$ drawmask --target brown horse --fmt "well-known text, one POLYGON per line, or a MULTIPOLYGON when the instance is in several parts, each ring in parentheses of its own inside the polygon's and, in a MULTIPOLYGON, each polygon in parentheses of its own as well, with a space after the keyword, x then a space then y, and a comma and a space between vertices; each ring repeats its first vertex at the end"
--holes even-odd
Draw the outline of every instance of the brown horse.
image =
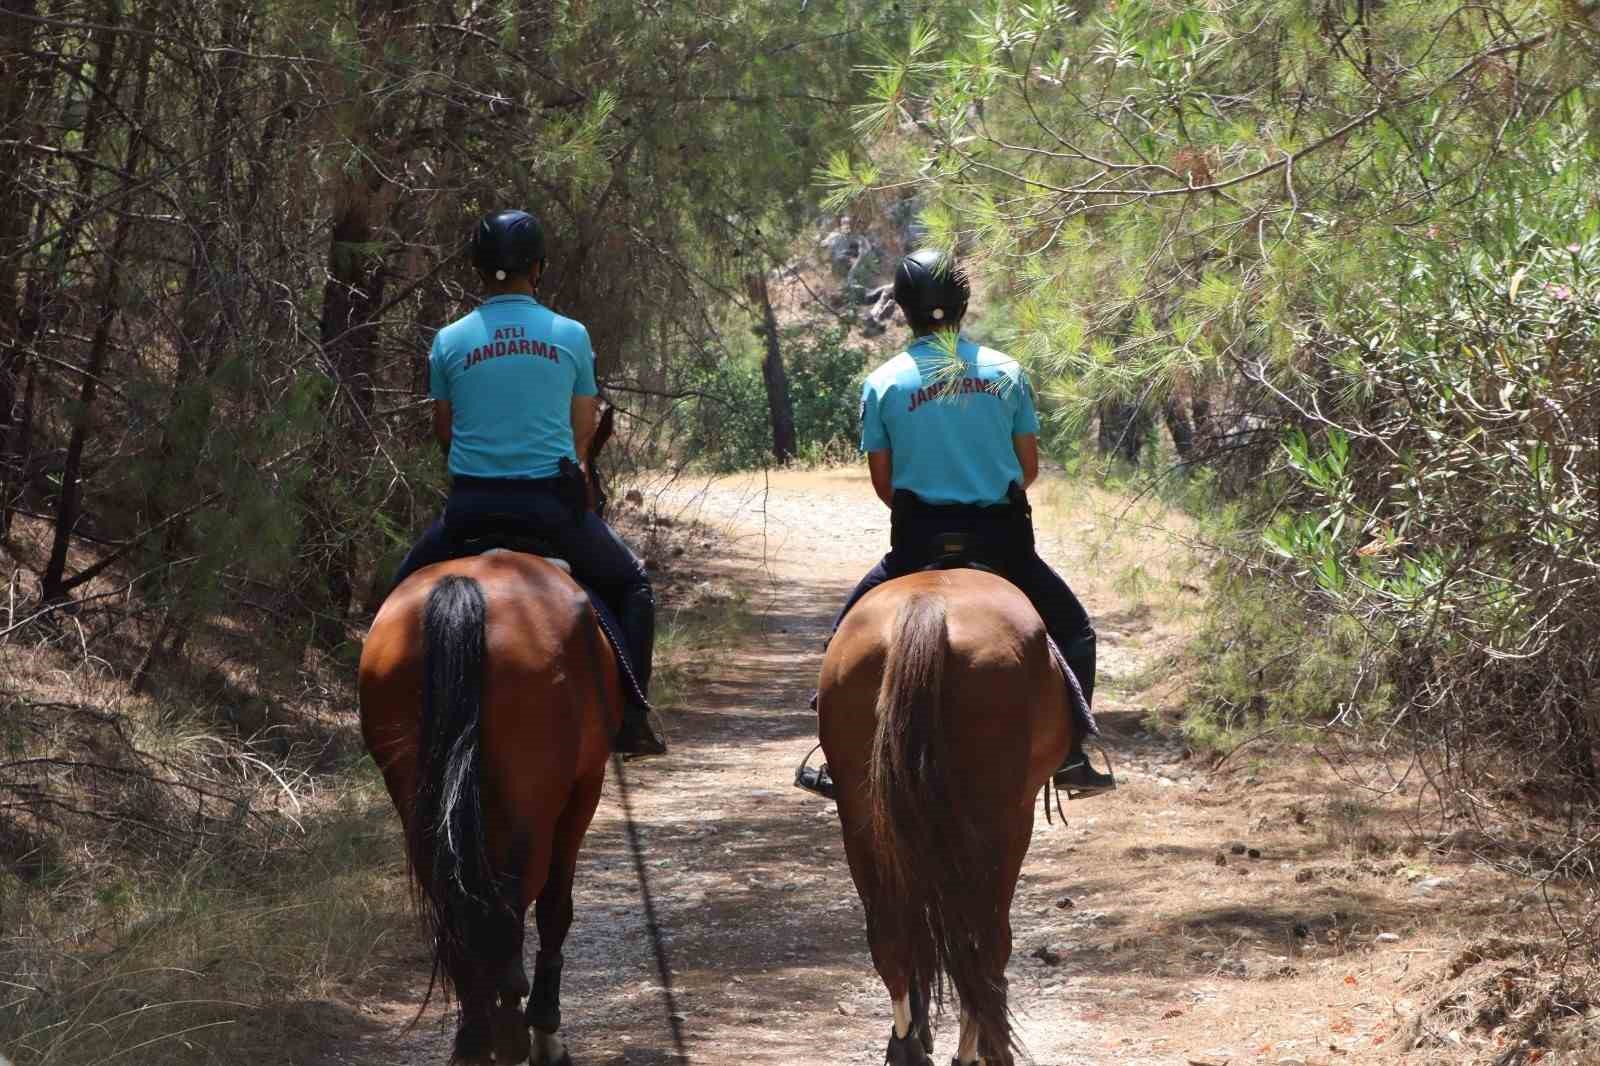
POLYGON ((953 985, 962 1011, 957 1063, 1012 1064, 1014 1051, 1004 972, 1012 949, 1009 906, 1032 833, 1034 798, 1066 753, 1071 739, 1064 668, 1051 654, 1043 623, 1023 593, 998 576, 973 569, 916 573, 885 583, 857 603, 831 641, 823 666, 819 691, 820 739, 834 779, 848 864, 865 910, 871 955, 893 1003, 894 1023, 887 1054, 891 1066, 928 1066, 933 1045, 928 1019, 930 999, 941 1004, 945 975, 953 985))
MULTIPOLYGON (((572 887, 578 852, 600 797, 612 738, 621 722, 623 696, 618 664, 586 594, 564 570, 535 555, 499 552, 427 566, 394 589, 375 619, 361 655, 359 689, 363 735, 403 822, 415 901, 432 940, 433 979, 459 1000, 459 1022, 452 1061, 471 1066, 500 1062, 571 1063, 559 1035, 562 947, 573 920, 572 887), (531 987, 523 963, 525 913, 535 900, 539 945, 531 987)), ((603 440, 589 450, 591 507, 600 494, 593 458, 603 440)))

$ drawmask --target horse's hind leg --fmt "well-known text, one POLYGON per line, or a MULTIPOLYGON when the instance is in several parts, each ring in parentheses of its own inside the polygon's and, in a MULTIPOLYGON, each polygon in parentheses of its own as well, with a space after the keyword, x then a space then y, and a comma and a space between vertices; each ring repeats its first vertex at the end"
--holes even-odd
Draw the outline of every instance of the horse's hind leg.
POLYGON ((930 1022, 930 991, 931 981, 920 977, 912 981, 910 992, 910 1004, 913 1028, 925 1051, 931 1056, 934 1049, 934 1037, 930 1022))
POLYGON ((603 777, 597 774, 594 780, 579 783, 557 825, 546 879, 536 905, 536 922, 540 936, 532 987, 527 1006, 526 1023, 533 1031, 533 1062, 542 1066, 571 1066, 570 1055, 558 1033, 561 1023, 560 990, 563 962, 562 948, 573 923, 572 891, 578 852, 599 798, 603 777))
POLYGON ((898 901, 884 890, 875 845, 869 834, 856 828, 866 824, 866 815, 847 795, 841 794, 839 805, 847 860, 866 915, 866 932, 874 966, 890 998, 895 1019, 886 1052, 888 1066, 931 1066, 932 1035, 928 1025, 929 980, 917 975, 910 931, 898 901))
POLYGON ((978 1030, 971 1016, 962 1010, 960 1032, 954 1066, 964 1066, 977 1062, 978 1030))
POLYGON ((518 907, 511 953, 498 968, 495 981, 498 1004, 491 1012, 491 1034, 496 1064, 521 1063, 530 1059, 531 1043, 521 1010, 521 998, 530 991, 523 960, 523 950, 525 934, 525 906, 519 884, 511 890, 512 906, 518 907))
POLYGON ((451 1061, 452 1066, 490 1066, 495 1062, 517 1062, 523 1060, 513 1057, 510 1046, 504 1046, 506 1039, 499 1009, 496 1005, 495 967, 475 965, 470 974, 457 977, 456 990, 460 1004, 460 1024, 455 1036, 451 1061))
POLYGON ((990 1042, 985 1040, 975 1020, 963 1010, 961 1017, 961 1026, 957 1052, 952 1066, 972 1066, 980 1063, 984 1066, 1012 1066, 1014 1059, 1009 1047, 1001 1047, 997 1050, 990 1042))
POLYGON ((927 993, 911 972, 910 958, 898 919, 887 922, 869 920, 869 940, 875 965, 890 996, 894 1019, 886 1052, 887 1066, 931 1066, 932 1035, 928 1025, 927 993))
MULTIPOLYGON (((1020 871, 1032 825, 1030 805, 1027 823, 1014 827, 1001 876, 995 883, 994 913, 1001 916, 992 938, 984 946, 984 967, 990 983, 1004 992, 1006 985, 1005 971, 1013 949, 1013 933, 1009 917, 1016 879, 1020 871)), ((1014 1059, 1009 1019, 1003 1012, 982 1025, 963 1008, 959 1044, 954 1066, 970 1066, 976 1062, 986 1066, 1013 1066, 1014 1059)))

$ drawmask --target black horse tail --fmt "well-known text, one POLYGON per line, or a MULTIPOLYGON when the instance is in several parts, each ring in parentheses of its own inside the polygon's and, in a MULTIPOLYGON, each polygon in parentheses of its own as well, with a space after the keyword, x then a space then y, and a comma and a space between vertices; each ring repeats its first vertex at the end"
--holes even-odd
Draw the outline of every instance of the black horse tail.
POLYGON ((480 740, 485 649, 486 602, 481 585, 470 577, 446 576, 429 592, 424 611, 425 682, 417 781, 407 840, 416 905, 433 944, 433 967, 424 1008, 436 985, 442 985, 447 995, 459 991, 470 961, 504 952, 495 943, 515 917, 490 861, 482 807, 480 740))
POLYGON ((949 646, 945 600, 939 595, 918 593, 902 604, 895 619, 877 702, 877 720, 869 771, 870 814, 877 842, 884 900, 898 907, 904 922, 914 967, 913 989, 934 988, 936 1001, 942 1005, 944 976, 953 984, 963 1010, 978 1026, 980 1055, 995 1056, 1014 1045, 1004 979, 995 967, 1005 934, 1007 915, 995 908, 1000 843, 981 840, 961 797, 966 791, 950 774, 942 680, 949 646))

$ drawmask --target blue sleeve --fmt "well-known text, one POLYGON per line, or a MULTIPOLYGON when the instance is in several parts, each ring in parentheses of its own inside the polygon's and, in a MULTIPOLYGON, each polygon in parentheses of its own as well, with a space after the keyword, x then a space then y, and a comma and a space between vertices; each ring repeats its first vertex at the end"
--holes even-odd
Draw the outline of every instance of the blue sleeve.
POLYGON ((575 361, 576 369, 573 391, 575 396, 594 396, 598 394, 595 372, 595 359, 587 330, 581 323, 573 322, 569 339, 570 349, 575 361))
POLYGON ((1039 433, 1040 425, 1036 410, 1033 390, 1026 372, 1019 367, 1016 372, 1016 397, 1012 428, 1013 436, 1035 434, 1039 433))
POLYGON ((890 440, 882 417, 880 397, 873 381, 870 377, 864 384, 861 405, 861 450, 865 453, 890 449, 890 440))
POLYGON ((448 401, 450 397, 445 363, 447 356, 441 342, 445 332, 441 330, 436 332, 428 359, 429 367, 429 394, 435 400, 448 401))

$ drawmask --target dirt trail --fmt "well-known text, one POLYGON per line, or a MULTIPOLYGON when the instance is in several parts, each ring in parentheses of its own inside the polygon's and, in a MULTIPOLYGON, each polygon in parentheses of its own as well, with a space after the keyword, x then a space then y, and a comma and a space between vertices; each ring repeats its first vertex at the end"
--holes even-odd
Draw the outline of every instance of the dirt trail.
MULTIPOLYGON (((1356 858, 1349 839, 1359 828, 1330 795, 1326 772, 1314 766, 1260 767, 1214 780, 1184 759, 1180 743, 1148 734, 1127 682, 1152 664, 1145 608, 1124 603, 1073 521, 1041 522, 1041 550, 1081 592, 1099 628, 1104 676, 1098 707, 1123 787, 1113 796, 1068 805, 1069 824, 1039 822, 1013 911, 1015 953, 1008 975, 1020 1036, 1039 1064, 1391 1063, 1400 1057, 1402 1020, 1418 978, 1437 969, 1459 943, 1445 919, 1470 923, 1473 906, 1495 911, 1485 874, 1462 868, 1441 877, 1422 860, 1356 858), (1235 843, 1260 850, 1260 858, 1230 852, 1235 843)), ((887 516, 861 475, 852 472, 741 477, 658 493, 657 511, 724 531, 715 559, 692 568, 745 589, 757 626, 713 661, 696 665, 669 715, 673 754, 626 768, 674 973, 675 991, 691 1061, 709 1064, 879 1063, 889 1023, 888 1004, 867 956, 861 910, 848 876, 833 805, 791 787, 792 770, 816 736, 807 705, 832 612, 887 544, 887 516)), ((565 1035, 579 1063, 635 1066, 672 1062, 670 1037, 612 779, 579 867, 576 923, 566 950, 565 1035)), ((420 990, 403 985, 365 1008, 374 1025, 368 1036, 331 1050, 323 1062, 407 1066, 447 1061, 447 1035, 432 1021, 400 1034, 420 990)), ((939 1029, 938 1062, 954 1053, 954 1021, 939 1029)), ((423 971, 420 948, 402 961, 423 971)))

